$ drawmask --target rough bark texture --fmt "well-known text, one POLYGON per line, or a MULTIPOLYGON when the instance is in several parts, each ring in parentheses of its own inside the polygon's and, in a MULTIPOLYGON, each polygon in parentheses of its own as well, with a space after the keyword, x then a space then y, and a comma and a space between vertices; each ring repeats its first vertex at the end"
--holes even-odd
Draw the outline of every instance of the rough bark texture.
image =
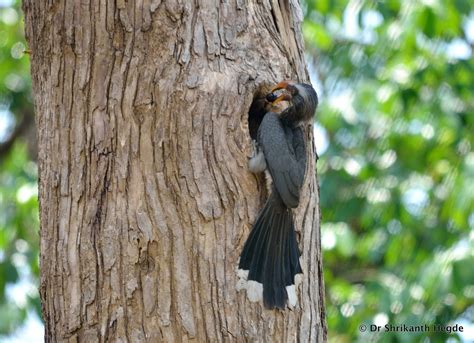
POLYGON ((302 253, 303 282, 299 287, 299 306, 292 311, 267 311, 258 303, 250 303, 243 292, 236 292, 236 268, 240 251, 261 206, 261 184, 246 168, 251 149, 247 118, 253 95, 259 84, 287 79, 307 80, 300 29, 302 14, 297 0, 193 0, 82 0, 37 1, 24 0, 27 39, 30 45, 39 141, 41 235, 41 294, 47 341, 98 342, 263 341, 270 342, 325 341, 324 305, 319 228, 318 191, 315 171, 315 150, 310 148, 305 197, 296 214, 302 253))

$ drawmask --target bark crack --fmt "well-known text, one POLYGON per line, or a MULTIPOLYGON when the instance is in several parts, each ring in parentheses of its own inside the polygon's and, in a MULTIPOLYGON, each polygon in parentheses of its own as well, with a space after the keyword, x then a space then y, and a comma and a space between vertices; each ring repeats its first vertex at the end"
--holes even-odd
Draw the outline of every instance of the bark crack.
MULTIPOLYGON (((315 178, 310 179, 307 193, 296 211, 306 271, 300 290, 301 304, 291 311, 265 311, 260 303, 253 304, 235 290, 235 263, 261 202, 262 191, 246 167, 250 143, 247 114, 253 92, 259 84, 287 79, 307 80, 299 28, 301 18, 296 0, 243 1, 177 0, 110 0, 90 3, 58 0, 53 4, 24 0, 25 28, 32 51, 31 64, 38 122, 40 181, 41 243, 41 295, 46 341, 69 340, 88 341, 133 341, 140 340, 174 342, 193 339, 197 341, 262 341, 324 341, 325 333, 319 225, 318 197, 315 178)), ((314 150, 309 152, 310 160, 314 158, 314 150)))

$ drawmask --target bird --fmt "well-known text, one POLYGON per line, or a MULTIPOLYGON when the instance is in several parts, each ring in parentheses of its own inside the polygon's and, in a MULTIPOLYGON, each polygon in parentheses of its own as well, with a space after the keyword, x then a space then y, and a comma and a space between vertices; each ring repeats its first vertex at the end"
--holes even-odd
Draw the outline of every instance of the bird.
POLYGON ((292 209, 298 208, 306 170, 306 145, 304 133, 304 127, 312 122, 318 103, 317 93, 311 85, 294 81, 283 81, 276 84, 266 96, 264 101, 260 101, 264 114, 258 129, 253 155, 249 162, 249 170, 254 173, 266 172, 270 195, 260 212, 245 243, 240 256, 237 273, 239 278, 237 286, 238 290, 245 288, 250 301, 259 301, 263 296, 263 303, 266 309, 285 309, 287 304, 294 307, 297 302, 295 287, 295 276, 302 273, 299 259, 300 255, 296 235, 292 209))

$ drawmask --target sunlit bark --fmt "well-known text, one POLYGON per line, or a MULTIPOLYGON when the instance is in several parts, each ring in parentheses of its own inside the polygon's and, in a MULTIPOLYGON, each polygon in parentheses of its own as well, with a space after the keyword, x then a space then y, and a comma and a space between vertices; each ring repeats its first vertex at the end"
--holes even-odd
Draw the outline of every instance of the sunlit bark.
POLYGON ((123 1, 46 1, 24 0, 27 38, 30 46, 39 142, 41 237, 41 294, 47 341, 111 342, 248 341, 286 342, 295 341, 323 341, 325 337, 324 308, 319 227, 319 205, 314 148, 309 150, 311 162, 307 174, 305 197, 297 212, 303 274, 303 281, 298 290, 300 303, 293 311, 265 311, 260 303, 250 303, 244 293, 236 291, 236 267, 240 251, 261 205, 260 182, 245 169, 251 148, 246 115, 258 84, 286 79, 307 80, 300 29, 301 14, 297 1, 208 1, 151 0, 123 1))

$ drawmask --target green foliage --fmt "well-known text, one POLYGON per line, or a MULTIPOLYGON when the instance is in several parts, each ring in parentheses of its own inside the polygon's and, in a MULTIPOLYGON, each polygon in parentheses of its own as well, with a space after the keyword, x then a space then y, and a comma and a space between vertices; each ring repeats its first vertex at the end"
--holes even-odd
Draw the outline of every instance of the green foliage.
POLYGON ((38 230, 37 171, 36 164, 28 159, 25 144, 18 143, 2 161, 2 168, 0 172, 0 206, 1 210, 0 217, 0 333, 9 333, 20 324, 26 316, 28 309, 35 307, 39 312, 39 301, 36 283, 38 272, 38 230), (10 290, 8 297, 6 290, 10 290))
POLYGON ((30 96, 31 83, 29 75, 29 60, 26 55, 27 50, 23 32, 24 31, 19 1, 15 2, 10 6, 0 7, 0 110, 10 109, 16 116, 21 116, 21 111, 26 108, 30 109, 31 105, 30 96))
POLYGON ((30 159, 25 142, 16 137, 14 144, 8 144, 20 122, 24 123, 32 109, 30 90, 29 63, 27 56, 25 56, 26 44, 24 40, 19 2, 14 2, 3 8, 5 1, 0 1, 0 193, 0 335, 10 333, 24 321, 32 307, 39 312, 39 298, 37 288, 38 264, 38 232, 39 226, 37 192, 37 165, 30 159), (4 148, 7 144, 9 149, 4 148))
POLYGON ((327 132, 330 145, 317 164, 321 185, 322 227, 329 335, 330 341, 344 342, 377 340, 387 342, 416 342, 425 337, 437 343, 458 335, 443 333, 360 333, 358 327, 362 324, 453 324, 462 319, 472 321, 474 298, 474 152, 474 61, 472 33, 467 32, 468 15, 474 21, 474 3, 467 1, 349 1, 307 0, 305 6, 304 35, 309 56, 313 60, 321 90, 321 105, 317 114, 317 121, 327 132))

